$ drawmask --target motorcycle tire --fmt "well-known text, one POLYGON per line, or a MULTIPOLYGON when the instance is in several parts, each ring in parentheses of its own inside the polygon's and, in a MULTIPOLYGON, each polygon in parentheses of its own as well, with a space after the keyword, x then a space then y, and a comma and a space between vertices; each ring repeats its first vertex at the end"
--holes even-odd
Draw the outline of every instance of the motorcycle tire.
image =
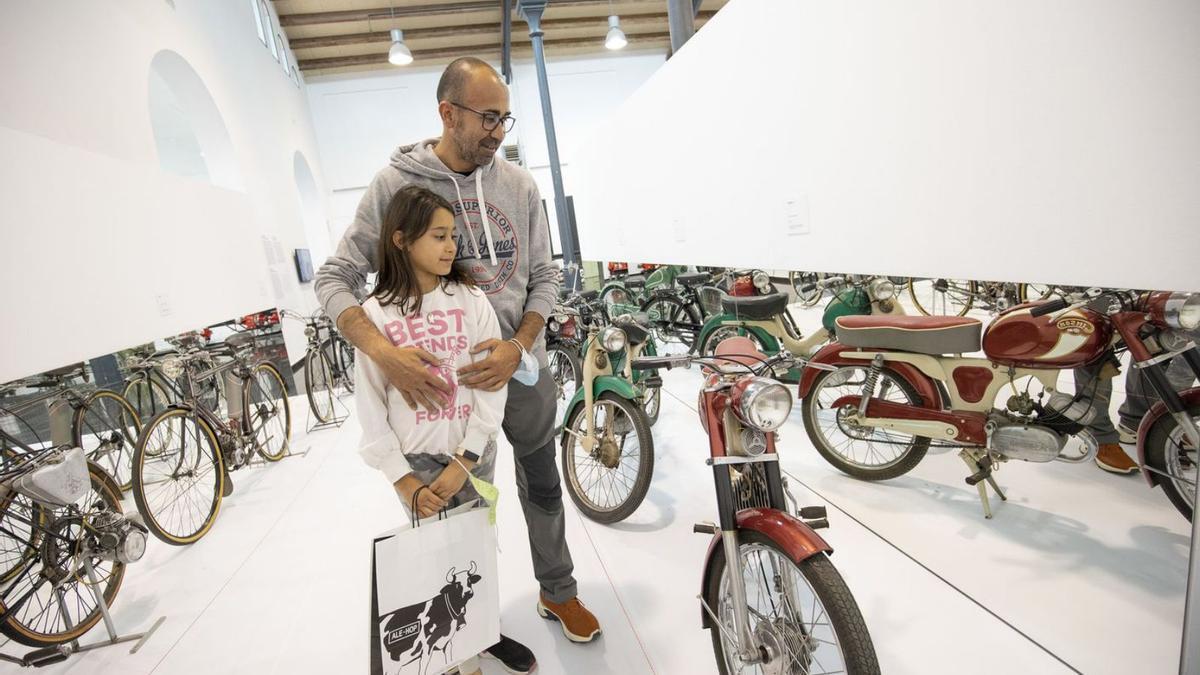
MULTIPOLYGON (((879 675, 880 669, 869 631, 856 601, 841 575, 826 555, 818 554, 796 563, 791 563, 819 602, 838 641, 836 645, 841 651, 844 662, 842 671, 848 675, 879 675)), ((724 547, 717 544, 704 584, 704 601, 715 614, 720 614, 720 587, 727 568, 724 547)), ((766 535, 754 530, 738 530, 739 547, 759 546, 772 549, 782 558, 790 559, 778 543, 766 535)), ((709 625, 715 658, 721 675, 731 675, 726 660, 722 629, 715 625, 709 625)), ((794 671, 789 668, 786 672, 805 672, 807 669, 794 671)), ((731 625, 725 629, 733 631, 731 625)))
MULTIPOLYGON (((1178 472, 1174 465, 1186 462, 1196 466, 1196 459, 1177 455, 1184 451, 1177 443, 1176 438, 1181 438, 1182 432, 1176 419, 1168 414, 1159 418, 1148 432, 1145 442, 1146 451, 1145 458, 1146 465, 1162 474, 1156 474, 1159 486, 1175 508, 1190 522, 1193 516, 1194 506, 1188 493, 1195 489, 1181 477, 1178 481, 1167 477, 1178 472), (1177 453, 1174 459, 1169 453, 1177 453)), ((1187 407, 1187 413, 1195 419, 1200 419, 1200 404, 1194 403, 1187 407)))
MULTIPOLYGON (((802 401, 802 420, 807 434, 819 454, 837 469, 853 477, 869 481, 886 480, 900 476, 914 469, 927 453, 930 442, 928 437, 913 436, 908 448, 895 460, 880 468, 869 468, 850 462, 834 449, 839 446, 830 442, 820 431, 817 413, 820 403, 818 396, 826 382, 832 377, 839 376, 840 371, 823 371, 815 380, 808 394, 802 401)), ((888 380, 902 392, 911 404, 920 405, 922 400, 911 384, 891 371, 886 369, 881 372, 880 384, 888 380)))
POLYGON ((638 453, 639 464, 636 476, 627 496, 618 503, 610 505, 598 505, 588 496, 580 482, 580 473, 577 469, 574 457, 575 448, 579 441, 572 434, 585 412, 585 404, 577 405, 564 425, 561 437, 561 456, 563 483, 572 500, 583 515, 596 522, 609 524, 621 521, 630 516, 640 505, 645 498, 653 475, 654 463, 653 439, 645 412, 637 402, 626 399, 611 392, 604 392, 594 402, 611 404, 623 414, 630 424, 629 432, 636 436, 639 444, 638 453))

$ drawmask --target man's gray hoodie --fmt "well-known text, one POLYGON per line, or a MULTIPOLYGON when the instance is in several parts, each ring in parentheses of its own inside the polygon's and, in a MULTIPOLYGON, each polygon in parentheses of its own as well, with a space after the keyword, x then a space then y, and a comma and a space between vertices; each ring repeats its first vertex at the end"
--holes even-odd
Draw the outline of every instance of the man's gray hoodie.
MULTIPOLYGON (((383 216, 393 195, 405 185, 413 184, 425 187, 449 201, 454 208, 458 249, 456 264, 464 265, 495 308, 503 337, 513 336, 525 312, 534 312, 546 319, 553 310, 559 290, 558 271, 551 258, 549 232, 538 189, 531 173, 498 157, 466 177, 451 170, 432 152, 438 138, 398 148, 372 181, 358 207, 354 221, 340 240, 335 254, 327 259, 315 276, 315 291, 327 314, 335 319, 349 307, 358 305, 368 274, 377 271, 377 250, 383 216), (479 203, 486 203, 487 227, 481 221, 479 203)), ((546 365, 544 333, 536 340, 533 352, 542 366, 546 365)))

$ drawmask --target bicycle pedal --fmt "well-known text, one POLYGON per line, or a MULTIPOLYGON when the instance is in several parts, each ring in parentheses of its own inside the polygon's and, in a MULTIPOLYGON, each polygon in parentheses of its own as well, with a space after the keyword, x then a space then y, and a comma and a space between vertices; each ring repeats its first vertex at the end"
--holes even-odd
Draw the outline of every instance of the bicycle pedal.
POLYGON ((694 533, 703 533, 713 535, 717 534, 718 530, 717 526, 711 523, 700 523, 694 525, 693 530, 694 533))
POLYGON ((806 520, 804 521, 809 527, 815 530, 820 529, 824 529, 829 527, 829 521, 825 518, 816 518, 818 519, 806 520))

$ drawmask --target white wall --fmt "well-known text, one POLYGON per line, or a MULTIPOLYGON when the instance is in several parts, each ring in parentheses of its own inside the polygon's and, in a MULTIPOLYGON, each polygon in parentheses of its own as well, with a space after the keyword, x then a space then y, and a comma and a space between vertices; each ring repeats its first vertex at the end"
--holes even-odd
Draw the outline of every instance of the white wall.
MULTIPOLYGON (((133 0, 116 3, 59 0, 6 4, 0 24, 0 60, 10 65, 0 73, 0 232, 0 277, 9 329, 0 332, 0 382, 278 305, 304 311, 317 306, 310 285, 299 285, 291 258, 295 247, 327 252, 330 243, 307 238, 301 198, 295 180, 294 155, 302 153, 324 195, 324 179, 303 89, 290 79, 259 39, 249 1, 133 0), (158 160, 148 103, 150 61, 163 49, 180 54, 205 83, 228 131, 238 169, 240 190, 215 187, 200 177, 187 178, 163 172, 158 160)), ((285 325, 285 337, 294 360, 304 351, 302 326, 285 325)))
MULTIPOLYGON (((436 109, 436 86, 443 67, 419 69, 394 69, 366 74, 312 78, 308 87, 314 123, 332 193, 329 216, 338 236, 351 221, 365 187, 397 146, 440 135, 441 126, 436 109)), ((657 52, 625 52, 595 57, 551 60, 547 66, 566 193, 570 196, 577 187, 573 172, 577 146, 590 141, 597 123, 610 114, 665 61, 665 54, 657 52)), ((527 165, 537 181, 548 208, 556 251, 560 250, 554 218, 553 192, 536 73, 532 61, 515 62, 509 100, 518 122, 504 144, 520 144, 527 165)))
POLYGON ((733 0, 604 124, 575 163, 576 204, 584 257, 857 272, 1200 290, 1200 46, 1200 4, 1192 0, 1012 0, 816 1, 733 0))

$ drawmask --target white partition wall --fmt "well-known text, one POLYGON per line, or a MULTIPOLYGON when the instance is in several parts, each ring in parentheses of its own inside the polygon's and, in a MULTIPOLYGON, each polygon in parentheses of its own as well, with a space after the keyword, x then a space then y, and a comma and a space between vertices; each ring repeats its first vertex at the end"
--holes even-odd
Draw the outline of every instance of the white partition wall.
POLYGON ((733 0, 596 131, 574 164, 576 206, 584 258, 871 272, 905 275, 1200 290, 1200 4, 1190 0, 1086 0, 989 2, 985 0, 942 0, 821 2, 816 0, 733 0))
MULTIPOLYGON (((310 284, 299 284, 292 260, 293 249, 329 250, 324 222, 324 182, 302 82, 289 71, 295 62, 287 51, 277 58, 259 35, 254 10, 271 4, 146 0, 106 3, 65 1, 8 3, 0 13, 0 91, 0 270, 5 328, 0 334, 0 383, 277 305, 307 312, 317 306, 310 284)), ((294 360, 304 351, 303 327, 287 322, 283 332, 294 360)), ((265 18, 277 33, 277 17, 265 18)))

